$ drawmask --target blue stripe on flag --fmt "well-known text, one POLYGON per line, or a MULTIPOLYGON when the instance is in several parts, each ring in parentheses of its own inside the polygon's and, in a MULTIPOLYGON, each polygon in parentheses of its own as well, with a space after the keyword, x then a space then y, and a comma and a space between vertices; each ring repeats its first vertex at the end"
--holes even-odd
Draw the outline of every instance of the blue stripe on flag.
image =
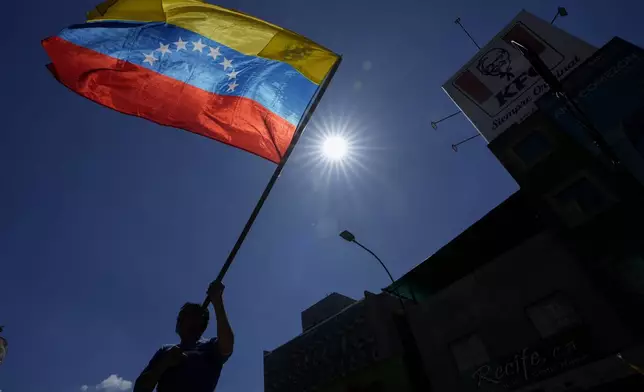
POLYGON ((61 38, 75 44, 155 71, 167 76, 215 94, 247 97, 254 100, 281 117, 295 125, 299 122, 309 101, 318 87, 288 64, 277 61, 246 55, 188 30, 172 25, 160 23, 94 22, 70 27, 59 34, 61 38))

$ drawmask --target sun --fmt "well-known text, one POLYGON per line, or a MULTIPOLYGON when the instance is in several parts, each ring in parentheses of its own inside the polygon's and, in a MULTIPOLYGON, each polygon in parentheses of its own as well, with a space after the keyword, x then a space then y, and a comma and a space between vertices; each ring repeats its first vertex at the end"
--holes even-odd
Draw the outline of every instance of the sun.
POLYGON ((335 135, 337 136, 329 136, 323 141, 322 148, 322 153, 327 160, 336 161, 340 161, 347 157, 349 150, 348 141, 344 137, 335 135))
POLYGON ((303 152, 295 156, 303 166, 312 169, 312 178, 316 187, 342 184, 350 190, 356 186, 358 178, 362 179, 369 175, 370 168, 374 155, 379 149, 373 147, 374 139, 368 135, 369 127, 361 121, 355 113, 345 111, 347 105, 340 105, 338 110, 324 109, 318 111, 311 121, 310 128, 299 148, 303 152))

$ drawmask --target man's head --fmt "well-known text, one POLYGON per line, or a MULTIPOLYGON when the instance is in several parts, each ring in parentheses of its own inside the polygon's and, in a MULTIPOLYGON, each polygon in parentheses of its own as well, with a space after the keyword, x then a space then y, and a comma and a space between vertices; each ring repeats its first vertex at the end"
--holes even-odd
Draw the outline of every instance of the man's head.
POLYGON ((209 313, 207 309, 202 308, 200 304, 192 303, 186 303, 181 309, 177 317, 176 332, 178 334, 182 341, 198 340, 207 328, 209 320, 209 313))

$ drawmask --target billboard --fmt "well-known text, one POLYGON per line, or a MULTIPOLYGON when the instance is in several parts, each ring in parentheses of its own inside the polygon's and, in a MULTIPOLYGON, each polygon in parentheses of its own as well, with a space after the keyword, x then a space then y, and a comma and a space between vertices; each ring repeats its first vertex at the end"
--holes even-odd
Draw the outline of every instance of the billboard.
POLYGON ((517 41, 537 53, 544 62, 559 79, 563 78, 593 54, 596 48, 523 10, 493 39, 477 53, 475 57, 447 81, 443 86, 444 90, 478 130, 485 139, 490 142, 513 124, 521 122, 536 110, 535 100, 550 89, 532 68, 527 60, 511 45, 511 41, 517 41))
MULTIPOLYGON (((640 182, 644 183, 644 50, 620 38, 615 38, 603 47, 582 66, 564 80, 563 85, 565 90, 604 138, 622 163, 640 182)), ((571 114, 564 102, 547 93, 537 102, 537 106, 565 132, 594 154, 601 154, 577 117, 571 114)))

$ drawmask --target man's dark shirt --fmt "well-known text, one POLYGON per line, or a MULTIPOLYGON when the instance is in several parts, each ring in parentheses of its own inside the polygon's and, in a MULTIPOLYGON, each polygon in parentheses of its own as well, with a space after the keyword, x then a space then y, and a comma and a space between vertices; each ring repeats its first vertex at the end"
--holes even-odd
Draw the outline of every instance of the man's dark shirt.
MULTIPOLYGON (((222 356, 218 349, 217 338, 207 340, 201 340, 193 345, 178 345, 188 357, 178 365, 167 369, 158 381, 157 392, 211 392, 215 390, 221 371, 223 364, 227 361, 228 357, 222 356)), ((156 365, 160 359, 174 345, 165 345, 155 354, 144 372, 156 365)))

